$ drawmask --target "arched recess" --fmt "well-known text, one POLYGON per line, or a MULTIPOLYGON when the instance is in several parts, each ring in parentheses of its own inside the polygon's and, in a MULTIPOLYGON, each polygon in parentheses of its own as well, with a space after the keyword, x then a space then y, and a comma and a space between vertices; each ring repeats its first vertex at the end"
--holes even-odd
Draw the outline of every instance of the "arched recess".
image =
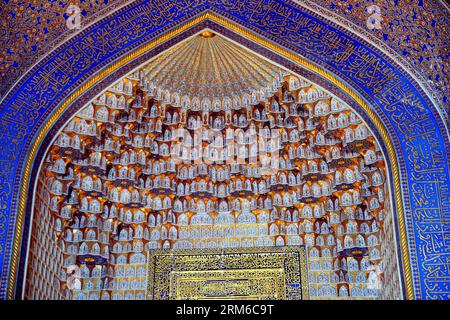
MULTIPOLYGON (((129 168, 127 159, 131 159, 129 147, 132 147, 132 153, 141 155, 151 150, 151 153, 162 157, 162 159, 169 160, 162 148, 163 145, 167 146, 160 138, 153 140, 153 143, 150 140, 155 131, 158 132, 158 125, 155 125, 155 116, 160 117, 163 123, 170 122, 168 114, 176 115, 183 107, 174 102, 175 96, 191 99, 187 93, 194 92, 186 87, 191 88, 192 83, 188 79, 196 79, 197 77, 191 74, 187 77, 187 83, 179 89, 177 82, 184 78, 179 78, 190 71, 172 72, 175 68, 170 66, 171 61, 175 61, 178 70, 184 70, 185 67, 194 65, 194 70, 198 69, 195 67, 195 61, 204 60, 199 70, 205 71, 205 67, 215 65, 214 58, 207 58, 211 55, 221 62, 217 64, 228 66, 222 69, 219 67, 210 69, 215 71, 214 74, 224 74, 226 72, 231 75, 231 79, 247 79, 248 73, 243 72, 235 77, 231 74, 234 61, 236 64, 245 61, 241 58, 236 58, 235 60, 222 59, 214 55, 214 51, 208 51, 208 48, 221 48, 216 51, 224 54, 224 56, 230 57, 229 48, 233 47, 232 52, 237 55, 243 49, 250 55, 247 66, 247 60, 242 67, 251 68, 257 64, 267 74, 273 74, 273 71, 278 79, 278 72, 283 72, 268 60, 263 60, 249 50, 236 47, 236 44, 230 41, 230 38, 226 38, 218 32, 218 27, 213 27, 215 36, 213 37, 203 36, 209 31, 201 32, 200 35, 194 35, 169 48, 159 56, 150 61, 146 61, 144 67, 132 71, 126 79, 119 81, 120 85, 114 85, 113 88, 109 87, 106 94, 108 97, 101 98, 98 96, 95 99, 94 106, 89 103, 89 107, 82 106, 75 116, 75 124, 71 118, 70 124, 64 123, 62 129, 66 133, 59 132, 53 136, 55 141, 50 148, 52 150, 45 156, 45 160, 38 175, 38 180, 35 194, 31 232, 32 239, 27 254, 27 272, 25 281, 25 298, 50 297, 47 295, 40 295, 43 290, 35 289, 41 287, 47 288, 45 284, 50 277, 48 276, 41 278, 38 269, 42 258, 48 255, 47 251, 54 252, 55 250, 50 249, 61 245, 64 248, 64 262, 59 258, 60 254, 53 255, 53 261, 62 261, 55 264, 59 271, 59 264, 63 263, 60 277, 63 283, 66 272, 64 269, 71 270, 76 257, 77 265, 80 264, 82 274, 86 276, 82 280, 82 287, 87 290, 73 292, 74 299, 93 298, 100 297, 131 298, 136 296, 142 298, 142 291, 137 292, 118 290, 117 287, 120 284, 121 288, 129 288, 128 281, 122 278, 123 275, 121 271, 124 264, 131 264, 131 261, 126 260, 123 250, 130 250, 132 243, 125 244, 123 241, 133 241, 128 239, 128 234, 136 234, 136 224, 134 224, 133 230, 129 229, 126 236, 123 229, 120 232, 123 236, 116 239, 115 232, 104 225, 122 223, 123 226, 132 221, 132 211, 138 210, 145 215, 155 215, 158 219, 157 226, 155 226, 155 221, 149 218, 148 223, 142 222, 148 219, 144 219, 138 225, 152 235, 146 238, 144 237, 142 245, 146 250, 164 247, 173 249, 180 250, 180 248, 202 248, 203 245, 208 245, 208 249, 217 246, 226 248, 229 244, 228 241, 232 242, 232 245, 256 248, 262 244, 265 246, 305 244, 311 258, 308 263, 310 273, 309 297, 314 299, 334 296, 335 298, 345 298, 340 296, 345 296, 347 294, 357 298, 373 298, 371 289, 363 284, 347 283, 345 285, 339 281, 339 290, 335 281, 331 285, 323 281, 328 278, 335 280, 338 273, 343 282, 360 281, 366 277, 364 269, 356 269, 352 252, 355 250, 359 253, 355 255, 361 259, 361 252, 368 252, 363 254, 364 261, 360 261, 359 266, 364 266, 368 258, 378 261, 382 260, 385 263, 386 283, 386 290, 383 289, 383 298, 397 298, 401 296, 399 287, 396 243, 394 238, 391 204, 392 200, 384 201, 389 193, 382 197, 374 196, 384 203, 378 210, 372 205, 372 192, 378 195, 385 193, 372 183, 371 179, 364 178, 361 175, 371 175, 372 170, 380 170, 384 172, 385 165, 378 161, 375 166, 371 166, 369 161, 364 161, 367 165, 361 165, 361 155, 368 151, 367 146, 383 158, 377 147, 365 139, 356 150, 356 159, 351 150, 343 146, 351 140, 352 132, 347 130, 347 126, 355 123, 354 120, 361 122, 353 118, 354 113, 349 114, 349 110, 340 109, 341 103, 334 98, 332 100, 320 88, 319 91, 302 91, 309 90, 308 81, 295 84, 295 78, 288 80, 285 75, 283 82, 285 82, 285 87, 290 87, 283 95, 278 91, 283 89, 277 84, 271 84, 277 87, 278 102, 289 101, 289 96, 285 94, 290 90, 294 90, 291 93, 297 102, 289 106, 292 121, 298 122, 300 136, 306 135, 303 141, 306 140, 306 156, 309 159, 304 162, 305 154, 297 148, 297 155, 290 160, 295 163, 295 167, 302 168, 295 171, 297 179, 302 179, 306 184, 313 188, 314 200, 309 188, 296 186, 296 183, 290 182, 288 185, 283 181, 281 174, 269 175, 262 179, 254 176, 253 183, 263 182, 265 186, 267 182, 269 187, 273 191, 268 194, 263 190, 256 190, 250 186, 254 192, 259 194, 255 196, 248 189, 246 174, 242 175, 242 171, 230 174, 230 179, 227 179, 228 185, 235 192, 223 193, 227 195, 227 205, 229 208, 216 211, 218 203, 215 197, 220 197, 220 195, 211 190, 219 184, 215 180, 208 191, 198 192, 192 190, 201 185, 202 176, 196 176, 194 171, 203 169, 197 167, 194 169, 196 161, 190 162, 189 171, 193 177, 177 179, 182 172, 182 167, 186 168, 184 165, 173 164, 177 178, 166 174, 171 166, 162 164, 158 158, 146 156, 146 165, 143 167, 133 161, 133 176, 139 176, 139 180, 143 177, 145 179, 145 187, 141 184, 136 184, 137 180, 121 179, 126 177, 128 172, 122 171, 123 168, 129 168), (68 147, 69 140, 75 144, 74 149, 78 149, 81 140, 94 142, 92 140, 91 123, 96 123, 95 131, 105 133, 105 141, 117 141, 115 135, 121 135, 127 128, 115 129, 112 132, 105 127, 110 125, 106 124, 104 116, 101 116, 98 121, 89 120, 96 117, 98 111, 106 110, 99 106, 106 104, 109 111, 108 119, 114 123, 116 128, 123 127, 125 119, 131 119, 129 131, 134 132, 136 128, 134 127, 136 120, 147 128, 151 127, 152 129, 144 129, 145 131, 149 130, 144 140, 147 141, 147 136, 149 139, 146 149, 138 146, 141 143, 130 145, 124 141, 128 140, 126 137, 121 137, 120 158, 103 149, 101 152, 103 160, 103 154, 106 157, 104 163, 111 161, 111 166, 98 167, 95 159, 100 159, 98 156, 100 153, 94 152, 88 145, 92 146, 90 142, 87 142, 80 158, 75 159, 70 155, 80 155, 78 151, 68 147), (309 148, 315 130, 312 127, 317 120, 303 118, 305 126, 298 115, 297 108, 302 109, 301 113, 319 117, 318 123, 326 122, 329 130, 333 131, 332 135, 336 137, 337 145, 342 147, 344 153, 348 153, 350 159, 342 159, 342 165, 348 169, 353 170, 356 162, 359 169, 357 174, 359 184, 373 185, 371 192, 357 186, 341 185, 342 179, 336 172, 335 179, 332 179, 327 168, 329 167, 333 171, 339 171, 346 176, 345 181, 353 180, 353 178, 347 178, 347 173, 354 171, 342 170, 337 168, 340 150, 335 148, 334 151, 338 151, 337 155, 328 146, 320 146, 323 142, 317 141, 317 147, 313 151, 322 154, 326 162, 320 162, 320 178, 316 174, 317 171, 312 164, 315 163, 319 167, 319 163, 309 157, 315 157, 309 148), (79 232, 86 224, 82 222, 89 220, 88 227, 93 227, 91 218, 98 215, 98 210, 89 210, 88 202, 92 202, 92 196, 95 193, 94 198, 100 194, 98 200, 104 203, 103 210, 107 208, 95 221, 100 222, 96 230, 100 230, 98 238, 93 234, 93 237, 89 237, 87 231, 79 232), (140 102, 137 103, 138 106, 147 106, 143 115, 137 120, 135 115, 141 113, 141 107, 121 107, 123 113, 115 109, 120 106, 120 103, 113 103, 118 99, 110 99, 111 97, 116 97, 116 92, 120 97, 125 97, 119 92, 125 92, 125 96, 129 97, 130 92, 126 85, 134 82, 133 96, 140 102), (89 259, 92 259, 102 265, 104 277, 101 278, 87 279, 88 273, 84 263, 87 254, 89 259), (171 97, 166 95, 167 87, 160 91, 149 83, 155 84, 160 89, 164 81, 158 81, 158 76, 153 77, 152 74, 160 75, 167 78, 173 79, 169 87, 171 90, 184 90, 171 97), (142 200, 133 200, 133 204, 126 204, 130 199, 130 194, 128 193, 127 200, 122 202, 123 188, 119 196, 116 188, 111 185, 121 186, 121 183, 125 183, 125 188, 134 194, 136 190, 142 200), (324 197, 315 194, 319 193, 314 182, 319 179, 319 182, 333 182, 333 195, 329 195, 327 190, 324 197), (371 200, 367 207, 359 205, 360 200, 354 200, 356 207, 348 208, 353 205, 353 202, 339 193, 345 193, 341 187, 354 189, 351 192, 358 199, 360 194, 363 204, 366 200, 371 200), (164 233, 159 236, 159 228, 175 228, 175 235, 179 234, 181 239, 171 236, 169 243, 165 239, 164 233), (377 228, 374 231, 377 240, 373 241, 373 235, 368 235, 364 223, 383 223, 384 227, 377 228), (328 201, 333 196, 335 207, 337 200, 343 209, 336 209, 340 213, 337 216, 328 201), (186 190, 190 190, 187 195, 190 195, 189 203, 181 203, 186 201, 184 197, 186 194, 173 186, 186 186, 186 190), (166 206, 166 198, 160 193, 168 191, 174 194, 172 201, 169 199, 169 205, 166 206), (51 235, 55 232, 59 233, 57 244, 52 241, 37 241, 35 239, 53 239, 51 235), (101 188, 91 193, 92 181, 100 181, 101 188), (200 193, 207 192, 212 197, 211 206, 209 201, 205 208, 204 197, 206 196, 200 193), (244 235, 249 231, 253 234, 256 227, 258 231, 257 241, 254 237, 246 238, 244 235), (181 219, 181 212, 190 211, 186 213, 185 223, 180 227, 178 219, 181 219), (70 194, 70 201, 57 197, 67 190, 70 194), (225 221, 234 221, 230 225, 237 230, 231 237, 229 232, 229 225, 225 221), (317 231, 316 218, 322 222, 325 220, 329 221, 317 231), (149 170, 156 170, 158 173, 152 182, 149 170), (239 202, 248 199, 247 206, 239 205, 237 208, 235 201, 239 202), (188 57, 183 49, 189 48, 193 50, 190 53, 192 60, 188 57), (141 92, 140 88, 147 91, 140 99, 135 94, 141 92), (94 246, 91 241, 99 242, 103 249, 100 250, 94 246), (243 221, 254 221, 249 230, 243 221), (347 277, 343 273, 346 272, 347 266, 351 266, 351 273, 347 277), (300 90, 303 94, 296 95, 297 85, 304 88, 300 90), (51 199, 45 200, 46 190, 49 190, 51 199), (354 218, 358 218, 361 228, 358 230, 354 218), (343 235, 344 223, 350 235, 343 235), (333 271, 328 274, 327 265, 333 265, 333 271), (153 97, 161 95, 159 102, 154 103, 153 97), (331 119, 336 119, 340 123, 336 128, 331 119), (121 210, 131 210, 129 218, 121 210), (378 238, 378 229, 383 229, 383 236, 378 238), (195 200, 201 209, 197 208, 190 203, 195 200), (163 105, 166 101, 172 101, 169 108, 163 105), (53 220, 65 222, 53 226, 53 220), (245 186, 238 186, 238 181, 245 181, 245 186), (350 123, 344 124, 348 114, 350 117, 350 123), (308 111, 308 108, 314 105, 315 112, 308 111), (346 134, 340 134, 341 128, 346 128, 346 134), (119 160, 124 166, 117 167, 115 165, 119 160), (377 247, 381 243, 381 259, 377 247), (101 174, 102 168, 108 171, 106 175, 101 174), (66 177, 54 172, 68 173, 66 177), (331 157, 326 155, 326 151, 332 151, 331 157), (295 198, 290 197, 292 191, 297 195, 295 198), (326 203, 326 207, 331 210, 322 210, 324 207, 321 206, 326 203), (330 235, 327 230, 334 230, 334 235, 330 235), (283 203, 281 210, 290 211, 287 213, 283 211, 280 212, 280 204, 283 203), (353 242, 351 237, 356 236, 357 242, 353 242), (60 202, 76 204, 67 206, 60 202), (81 134, 78 140, 74 140, 78 133, 81 134), (314 232, 310 226, 314 224, 316 227, 314 232), (311 237, 313 234, 317 236, 317 241, 311 237), (152 73, 144 76, 146 70, 152 73), (154 148, 154 142, 161 147, 154 148), (56 157, 63 161, 55 162, 56 157), (72 168, 72 171, 66 171, 66 168, 72 168), (204 238, 198 236, 198 233, 204 235, 204 238), (110 253, 104 253, 108 247, 110 253), (268 235, 263 230, 270 230, 268 235), (166 177, 170 177, 166 185, 166 177), (66 209, 62 210, 58 203, 66 209), (86 162, 88 167, 81 165, 86 162), (84 178, 77 179, 81 174, 84 178), (104 200, 109 199, 108 203, 104 203, 104 200), (147 83, 147 89, 144 89, 145 83, 147 83), (200 179, 200 182, 195 183, 195 180, 200 179), (242 193, 236 198, 236 193, 242 193), (174 223, 175 227, 167 224, 174 223), (238 192, 242 188, 246 191, 238 192), (178 199, 180 207, 176 205, 178 199), (52 231, 38 231, 44 229, 52 231), (85 121, 90 122, 88 127, 85 121), (71 210, 76 208, 77 213, 71 210), (354 217, 354 208, 357 212, 354 217), (120 261, 120 266, 117 265, 117 261, 120 261), (167 223, 165 217, 169 216, 167 223), (283 191, 278 191, 280 186, 283 191), (312 209, 309 214, 307 209, 312 209), (358 231, 365 230, 362 234, 358 231), (347 284, 349 287, 348 292, 346 288, 347 284), (230 184, 236 182, 236 184, 232 186, 230 184), (370 207, 370 213, 366 209, 370 207), (100 180, 97 179, 99 172, 100 180), (276 205, 271 209, 273 203, 276 205), (350 226, 354 224, 355 229, 350 226), (164 166, 166 169, 159 169, 164 166), (94 176, 88 173, 93 172, 94 176), (72 187, 66 188, 70 184, 72 187), (357 236, 353 232, 359 233, 357 236), (324 108, 330 111, 324 111, 324 108), (109 178, 113 176, 118 178, 109 178), (152 200, 161 200, 158 202, 152 200), (71 236, 72 233, 77 236, 71 236), (82 234, 85 234, 84 240, 82 234), (217 234, 211 237, 211 234, 217 234), (88 288, 97 288, 93 290, 88 288), (336 295, 339 292, 339 297, 336 295)), ((197 121, 193 114, 205 101, 218 101, 210 97, 201 96, 202 101, 196 105, 193 98, 187 115, 183 112, 181 117, 190 128, 189 120, 197 121)), ((276 116, 279 124, 279 104, 266 103, 267 109, 263 109, 269 117, 276 116)), ((258 103, 246 100, 241 103, 253 105, 249 110, 259 121, 261 108, 258 103)), ((263 98, 258 87, 257 93, 253 90, 251 100, 262 101, 273 96, 272 90, 265 93, 263 98)), ((286 145, 286 141, 283 141, 283 146, 303 147, 305 144, 299 141, 297 142, 295 137, 290 135, 298 132, 290 131, 289 135, 293 144, 286 145)), ((208 83, 212 82, 214 87, 221 87, 222 79, 207 77, 208 83)), ((238 112, 241 118, 242 104, 236 105, 236 108, 233 108, 235 116, 238 112)), ((172 124, 164 127, 164 137, 171 132, 172 124)), ((143 269, 142 261, 138 265, 133 264, 125 268, 143 269)), ((209 175, 215 175, 210 169, 218 167, 206 165, 209 175)), ((262 169, 261 162, 252 161, 255 166, 262 169)), ((246 85, 253 85, 256 82, 251 80, 244 81, 246 85)), ((219 102, 219 110, 229 110, 219 102)), ((51 268, 49 274, 55 272, 54 277, 59 277, 54 268, 51 268)), ((293 173, 284 171, 284 165, 279 170, 286 174, 293 173)), ((201 82, 201 88, 209 84, 201 82)), ((45 292, 52 292, 53 295, 56 290, 46 290, 45 292)), ((247 152, 239 150, 239 154, 245 154, 247 152)), ((281 130, 288 130, 289 124, 286 123, 286 128, 281 130)), ((220 122, 220 115, 214 119, 220 122)), ((242 123, 237 130, 242 130, 242 123)), ((237 97, 233 96, 233 104, 237 97)), ((214 117, 214 113, 206 117, 214 117)), ((233 128, 234 125, 227 126, 227 128, 233 128)), ((139 281, 134 278, 130 282, 139 281)), ((58 294, 65 294, 58 290, 58 294)), ((320 132, 326 132, 318 128, 320 132)), ((101 148, 95 148, 100 152, 101 148)), ((249 119, 252 124, 256 123, 249 119)), ((256 125, 261 124, 261 122, 257 122, 256 125)), ((212 109, 207 109, 206 113, 212 109)), ((298 73, 301 69, 297 68, 298 73)), ((292 158, 286 154, 283 155, 292 158)))
POLYGON ((252 1, 232 3, 217 0, 206 2, 199 1, 186 8, 184 1, 162 2, 157 4, 146 1, 136 1, 83 31, 34 67, 3 100, 1 109, 3 138, 2 158, 7 159, 1 168, 1 178, 6 186, 2 193, 2 279, 1 296, 10 298, 19 293, 30 220, 31 193, 39 163, 52 135, 76 109, 76 105, 83 104, 128 70, 180 40, 186 34, 207 27, 231 34, 240 42, 264 56, 292 70, 302 65, 319 84, 345 100, 375 125, 381 134, 378 139, 387 143, 386 153, 391 163, 403 263, 407 298, 443 298, 448 290, 440 280, 441 275, 427 270, 428 263, 443 269, 449 239, 444 236, 449 224, 444 218, 449 215, 448 196, 449 173, 448 168, 448 140, 442 120, 418 85, 382 53, 360 40, 296 4, 289 1, 276 1, 275 6, 260 8, 252 1))

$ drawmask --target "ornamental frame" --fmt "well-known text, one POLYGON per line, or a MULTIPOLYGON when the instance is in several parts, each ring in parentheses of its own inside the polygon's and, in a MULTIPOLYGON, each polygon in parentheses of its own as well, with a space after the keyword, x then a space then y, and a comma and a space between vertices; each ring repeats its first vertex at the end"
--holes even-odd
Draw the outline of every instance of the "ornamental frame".
MULTIPOLYGON (((306 251, 304 246, 289 246, 287 247, 233 248, 223 249, 168 250, 162 249, 149 251, 147 255, 147 298, 151 300, 158 300, 175 299, 178 293, 173 285, 173 281, 177 274, 185 272, 242 271, 247 277, 252 273, 281 271, 284 283, 277 283, 277 288, 272 288, 285 291, 281 294, 282 300, 305 300, 309 298, 308 292, 307 259, 306 251)), ((222 282, 232 280, 223 275, 222 282)), ((270 296, 263 296, 265 301, 270 296)))

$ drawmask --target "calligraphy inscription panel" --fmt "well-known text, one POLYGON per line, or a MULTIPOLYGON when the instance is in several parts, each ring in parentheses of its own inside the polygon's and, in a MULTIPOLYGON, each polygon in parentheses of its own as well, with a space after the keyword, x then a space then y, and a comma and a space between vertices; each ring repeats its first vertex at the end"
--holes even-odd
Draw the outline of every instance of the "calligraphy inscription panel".
POLYGON ((270 300, 276 299, 278 300, 286 300, 286 286, 284 269, 279 268, 275 269, 249 269, 227 270, 186 271, 179 272, 175 271, 170 273, 170 295, 168 299, 183 300, 222 299, 229 299, 270 300))
POLYGON ((148 299, 156 300, 183 299, 279 299, 295 300, 308 299, 308 291, 305 248, 298 246, 271 248, 212 249, 175 251, 169 250, 154 250, 149 253, 148 266, 147 295, 148 299))

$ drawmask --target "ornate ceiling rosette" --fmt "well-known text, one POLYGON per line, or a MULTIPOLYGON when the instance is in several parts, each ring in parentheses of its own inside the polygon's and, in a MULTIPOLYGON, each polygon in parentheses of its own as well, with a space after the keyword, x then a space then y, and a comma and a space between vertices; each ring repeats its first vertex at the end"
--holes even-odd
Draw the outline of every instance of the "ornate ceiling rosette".
POLYGON ((144 73, 149 80, 148 89, 155 94, 157 100, 161 99, 166 103, 172 103, 175 107, 192 108, 198 111, 201 107, 205 109, 222 110, 232 107, 240 107, 242 103, 247 107, 258 100, 265 101, 276 91, 283 81, 283 76, 288 73, 282 69, 242 47, 207 30, 200 34, 171 48, 144 67, 144 73))

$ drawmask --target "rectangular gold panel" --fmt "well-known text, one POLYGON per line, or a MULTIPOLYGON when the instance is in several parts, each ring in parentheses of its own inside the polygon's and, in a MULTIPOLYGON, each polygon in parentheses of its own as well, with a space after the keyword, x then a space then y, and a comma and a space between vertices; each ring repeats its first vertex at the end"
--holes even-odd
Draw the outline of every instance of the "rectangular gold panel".
POLYGON ((179 299, 282 299, 292 300, 308 299, 308 291, 305 248, 298 246, 284 247, 220 249, 185 250, 153 250, 149 252, 148 265, 147 298, 156 300, 179 299))
POLYGON ((195 299, 193 300, 208 299, 250 299, 255 300, 286 299, 286 287, 284 269, 250 269, 228 270, 187 271, 178 272, 173 270, 170 275, 170 299, 182 300, 195 299))

